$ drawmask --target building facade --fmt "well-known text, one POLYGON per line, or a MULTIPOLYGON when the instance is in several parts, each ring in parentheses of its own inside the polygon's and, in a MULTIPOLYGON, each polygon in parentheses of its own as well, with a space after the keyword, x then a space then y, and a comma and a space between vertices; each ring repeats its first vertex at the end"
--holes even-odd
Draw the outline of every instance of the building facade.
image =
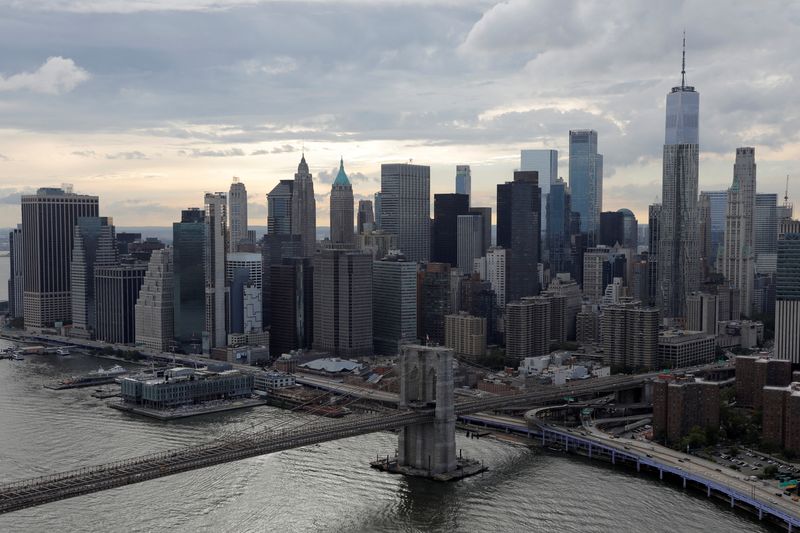
POLYGON ((445 317, 445 346, 453 350, 456 356, 475 360, 484 356, 486 352, 487 338, 487 322, 485 318, 472 316, 467 313, 462 312, 457 314, 450 314, 445 317))
POLYGON ((598 241, 598 235, 600 223, 600 214, 602 210, 603 174, 603 156, 597 152, 598 140, 597 132, 593 130, 569 130, 569 183, 572 194, 572 209, 580 215, 580 231, 588 235, 590 245, 596 245, 598 241))
POLYGON ((205 288, 204 255, 205 236, 204 211, 199 208, 191 208, 182 211, 180 222, 173 223, 173 242, 172 251, 174 295, 173 299, 174 319, 174 338, 187 352, 194 353, 201 347, 205 321, 205 288))
POLYGON ((267 224, 267 233, 271 235, 278 234, 292 234, 292 204, 294 180, 280 180, 278 184, 267 194, 267 205, 268 209, 267 224))
POLYGON ((784 232, 778 242, 778 251, 776 285, 775 318, 775 356, 780 359, 789 360, 795 363, 800 363, 800 315, 800 227, 795 227, 789 232, 784 232))
POLYGON ((134 263, 109 266, 96 266, 94 273, 94 290, 96 302, 96 338, 107 343, 129 344, 135 342, 135 335, 136 319, 135 308, 140 289, 144 281, 147 270, 147 263, 134 263))
POLYGON ((342 159, 340 162, 340 167, 332 186, 330 198, 330 236, 331 242, 341 244, 354 245, 354 239, 353 225, 354 215, 354 200, 352 186, 345 172, 342 159))
POLYGON ((379 355, 398 355, 401 345, 417 342, 417 264, 406 260, 404 256, 397 254, 391 254, 373 263, 373 336, 375 353, 379 355))
POLYGON ((10 270, 8 284, 9 318, 22 318, 24 315, 24 276, 22 226, 19 225, 9 233, 9 246, 10 254, 9 258, 10 270))
POLYGON ((431 260, 435 262, 447 263, 454 267, 458 266, 458 216, 469 215, 469 196, 464 194, 448 194, 434 194, 434 218, 433 222, 431 260))
POLYGON ((511 250, 509 265, 509 276, 507 280, 507 300, 517 300, 523 297, 537 295, 539 291, 538 266, 540 259, 540 212, 541 204, 537 173, 533 171, 514 171, 514 181, 497 185, 497 200, 498 220, 497 235, 498 245, 511 250))
POLYGON ((455 193, 466 195, 470 199, 471 191, 471 170, 469 165, 456 165, 455 188, 455 193))
POLYGON ((238 251, 239 245, 248 240, 248 224, 247 191, 244 183, 240 182, 235 176, 229 190, 228 199, 229 245, 228 251, 232 253, 238 251))
POLYGON ((94 272, 95 266, 112 266, 117 264, 118 260, 117 249, 115 243, 115 229, 110 218, 104 217, 80 217, 77 222, 74 232, 74 241, 72 253, 71 276, 72 321, 73 325, 70 332, 71 336, 89 339, 93 339, 96 326, 96 304, 94 292, 94 272))
POLYGON ((314 331, 313 348, 328 351, 333 357, 352 357, 373 355, 373 309, 372 288, 373 284, 372 257, 367 254, 351 249, 322 248, 314 257, 313 265, 314 331))
POLYGON ((542 234, 546 233, 549 222, 547 215, 548 196, 550 193, 552 185, 556 183, 559 178, 558 171, 558 151, 547 149, 527 149, 521 150, 520 157, 520 171, 538 171, 538 182, 541 192, 541 203, 540 210, 541 216, 540 226, 542 234))
POLYGON ((225 263, 228 246, 227 217, 227 199, 225 193, 206 193, 205 197, 204 232, 204 267, 205 295, 203 345, 203 353, 209 353, 211 348, 217 348, 226 346, 229 319, 228 312, 229 289, 226 283, 226 272, 225 263))
POLYGON ((174 344, 174 302, 173 252, 172 248, 153 251, 135 307, 135 342, 153 350, 164 352, 169 350, 174 344))
POLYGON ((292 190, 292 207, 291 214, 292 234, 300 235, 304 257, 313 257, 316 247, 316 207, 312 175, 303 154, 295 175, 292 190))
POLYGON ((359 200, 358 204, 357 219, 357 234, 362 234, 366 231, 375 229, 375 220, 373 208, 373 202, 370 200, 359 200))
POLYGON ((39 188, 36 194, 21 196, 22 216, 24 305, 25 327, 35 330, 52 327, 58 324, 71 321, 71 262, 75 227, 80 217, 98 217, 99 201, 97 196, 79 195, 69 190, 54 188, 39 188))
POLYGON ((430 254, 430 166, 403 164, 382 164, 381 169, 381 188, 380 227, 388 233, 397 235, 399 248, 409 261, 425 262, 429 260, 430 254))

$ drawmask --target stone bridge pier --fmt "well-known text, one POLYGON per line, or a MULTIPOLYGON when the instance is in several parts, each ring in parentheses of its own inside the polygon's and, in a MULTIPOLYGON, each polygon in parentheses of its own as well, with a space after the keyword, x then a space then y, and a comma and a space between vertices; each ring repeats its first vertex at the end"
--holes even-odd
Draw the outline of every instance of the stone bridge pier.
POLYGON ((400 410, 434 412, 432 420, 403 427, 400 431, 397 458, 379 459, 372 463, 373 467, 395 473, 431 478, 437 480, 454 480, 486 470, 480 462, 463 458, 456 453, 453 369, 454 358, 452 349, 417 345, 404 345, 401 350, 398 364, 400 377, 400 399, 399 406, 400 410))

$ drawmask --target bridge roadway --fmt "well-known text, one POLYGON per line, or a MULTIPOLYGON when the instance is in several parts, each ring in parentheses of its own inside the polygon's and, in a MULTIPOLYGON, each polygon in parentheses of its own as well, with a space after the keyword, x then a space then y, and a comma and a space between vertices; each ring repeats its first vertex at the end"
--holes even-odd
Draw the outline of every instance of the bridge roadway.
MULTIPOLYGON (((386 414, 352 416, 342 420, 318 421, 295 428, 243 432, 231 437, 218 439, 205 444, 177 449, 96 466, 90 466, 60 473, 7 483, 0 485, 0 514, 45 503, 149 480, 191 470, 313 444, 401 427, 430 420, 433 416, 433 409, 425 409, 386 414)), ((582 381, 572 385, 548 388, 527 393, 486 398, 456 403, 455 414, 462 415, 491 410, 501 406, 543 403, 570 396, 627 386, 646 378, 638 376, 615 376, 606 378, 582 381)))

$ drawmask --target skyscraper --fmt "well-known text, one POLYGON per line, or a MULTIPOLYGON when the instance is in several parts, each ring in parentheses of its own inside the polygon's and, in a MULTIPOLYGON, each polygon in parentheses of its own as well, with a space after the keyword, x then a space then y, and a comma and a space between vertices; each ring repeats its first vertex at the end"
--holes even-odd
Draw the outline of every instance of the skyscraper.
POLYGON ((33 195, 25 195, 21 197, 23 231, 22 235, 24 259, 24 305, 25 327, 37 330, 53 326, 60 322, 71 321, 71 261, 74 242, 74 229, 79 217, 98 217, 99 197, 74 194, 71 189, 41 188, 33 195))
POLYGON ((538 182, 541 192, 541 204, 540 208, 541 218, 541 232, 545 233, 547 229, 547 220, 546 209, 548 197, 550 193, 551 187, 558 179, 558 151, 547 149, 526 149, 520 151, 520 171, 538 171, 538 182))
POLYGON ((267 194, 267 205, 268 209, 267 228, 267 233, 271 235, 278 234, 292 234, 292 203, 294 180, 280 180, 278 184, 267 194))
POLYGON ((226 283, 229 287, 230 329, 229 333, 247 334, 263 332, 262 311, 262 288, 263 284, 262 257, 261 253, 252 253, 238 252, 227 254, 226 263, 226 283))
POLYGON ((135 308, 140 289, 143 284, 148 265, 139 261, 131 263, 116 265, 96 266, 94 272, 94 291, 96 302, 96 338, 104 342, 125 344, 134 343, 136 321, 135 308))
POLYGON ((622 208, 616 212, 623 214, 623 241, 619 243, 624 247, 628 248, 636 252, 638 245, 638 222, 634 214, 630 209, 622 208))
POLYGON ((455 188, 455 194, 463 194, 468 196, 468 203, 471 203, 471 170, 469 165, 456 165, 455 188))
POLYGON ((375 353, 381 355, 394 355, 398 353, 400 345, 417 342, 417 263, 406 261, 402 255, 393 254, 373 263, 373 333, 375 353))
POLYGON ((310 348, 313 338, 313 267, 311 258, 292 257, 285 258, 279 263, 269 265, 270 288, 267 299, 270 319, 270 352, 276 356, 301 348, 310 348))
POLYGON ((514 181, 497 185, 498 225, 497 231, 498 245, 511 250, 509 274, 506 301, 518 300, 523 297, 536 295, 539 291, 538 272, 538 265, 540 257, 540 191, 538 185, 538 175, 536 171, 519 171, 514 173, 514 181))
POLYGON ((203 335, 203 352, 208 354, 211 348, 225 347, 227 339, 227 330, 229 318, 227 314, 229 292, 226 282, 226 272, 225 263, 227 247, 227 199, 224 192, 205 194, 205 211, 204 222, 205 226, 204 261, 205 293, 205 323, 203 335))
POLYGON ((244 183, 240 182, 238 177, 234 177, 229 191, 228 200, 229 240, 229 252, 236 252, 240 243, 247 240, 248 233, 248 223, 247 192, 244 183))
POLYGON ((373 355, 373 340, 372 257, 368 254, 350 249, 322 248, 314 257, 314 289, 314 334, 313 345, 315 349, 327 351, 334 357, 352 357, 373 355))
POLYGON ((800 223, 792 220, 785 229, 778 242, 778 252, 776 286, 775 319, 775 358, 789 360, 795 363, 800 363, 800 314, 800 223))
POLYGON ((172 247, 154 251, 151 256, 135 307, 135 342, 153 350, 166 351, 173 345, 174 333, 174 315, 173 258, 172 247))
POLYGON ((718 260, 718 249, 724 246, 724 236, 726 223, 727 207, 727 191, 702 191, 701 195, 707 197, 709 202, 709 211, 711 223, 711 246, 710 263, 714 268, 715 271, 721 271, 722 267, 722 259, 718 260))
POLYGON ((380 226, 385 232, 397 235, 399 248, 409 261, 428 261, 430 256, 430 166, 403 164, 383 164, 381 168, 381 209, 380 226))
POLYGON ((661 204, 656 203, 649 205, 648 210, 648 290, 649 298, 646 304, 651 305, 656 305, 659 299, 659 288, 658 277, 659 273, 658 264, 660 236, 660 226, 661 204))
POLYGON ((454 193, 445 194, 434 194, 433 242, 432 243, 431 260, 437 262, 445 262, 454 267, 458 265, 458 216, 469 214, 469 195, 454 193))
POLYGON ((382 229, 382 197, 380 192, 376 192, 374 195, 374 205, 375 229, 382 229))
POLYGON ((754 219, 756 203, 756 167, 753 147, 737 148, 732 187, 728 189, 728 195, 725 240, 725 252, 722 272, 727 282, 733 287, 739 289, 741 313, 749 317, 752 313, 755 251, 755 228, 754 219))
POLYGON ((457 218, 457 249, 458 267, 462 274, 470 274, 473 270, 473 265, 475 259, 483 256, 483 217, 480 215, 459 215, 457 218))
POLYGON ((777 193, 757 193, 756 197, 755 226, 755 241, 756 271, 760 274, 774 274, 776 270, 778 229, 779 221, 777 199, 777 193))
POLYGON ((303 155, 298 166, 298 170, 294 177, 292 196, 292 208, 291 215, 292 233, 301 236, 303 247, 303 255, 309 257, 313 256, 316 248, 316 208, 312 175, 309 172, 309 168, 303 155))
POLYGON ((173 300, 174 318, 174 337, 183 348, 193 354, 201 346, 205 315, 205 287, 204 256, 205 234, 204 211, 198 208, 192 208, 182 211, 180 222, 173 223, 173 246, 172 251, 174 296, 173 300))
POLYGON ((96 266, 112 266, 117 264, 118 260, 117 249, 115 245, 115 229, 110 218, 104 217, 80 217, 77 222, 74 232, 74 243, 72 252, 71 275, 71 282, 72 316, 73 326, 70 332, 72 336, 89 339, 94 338, 96 327, 96 303, 94 291, 94 274, 96 266))
POLYGON ((711 201, 709 196, 705 193, 701 192, 699 197, 698 206, 698 245, 699 259, 702 271, 701 279, 705 280, 713 270, 713 263, 712 259, 713 247, 711 223, 711 201))
POLYGON ((353 245, 354 241, 353 223, 354 219, 354 198, 351 184, 345 172, 342 158, 338 173, 332 185, 330 200, 330 240, 334 243, 353 245))
POLYGON ((10 258, 9 256, 10 270, 8 284, 9 318, 20 318, 24 316, 24 278, 23 253, 22 226, 19 225, 9 233, 9 242, 10 258))
POLYGON ((570 231, 571 195, 570 187, 560 178, 551 184, 546 203, 546 217, 547 221, 546 230, 547 249, 549 258, 551 277, 558 273, 569 272, 571 254, 570 231))
POLYGON ((493 247, 488 250, 486 255, 487 271, 487 279, 490 283, 493 291, 495 292, 497 305, 501 309, 505 308, 507 293, 507 282, 509 263, 510 265, 508 250, 501 247, 493 247))
POLYGON ((612 212, 602 212, 600 216, 600 224, 598 244, 612 247, 618 244, 622 246, 625 240, 624 226, 625 220, 624 213, 617 211, 612 212))
POLYGON ((509 302, 506 306, 505 328, 506 336, 506 358, 520 360, 526 357, 545 355, 549 353, 551 329, 551 307, 550 298, 542 296, 524 297, 520 300, 509 302))
POLYGON ((357 219, 357 234, 363 234, 367 229, 371 230, 375 229, 375 218, 373 210, 373 204, 371 200, 359 200, 358 204, 357 219))
POLYGON ((455 310, 451 304, 451 271, 449 263, 428 262, 419 273, 418 290, 418 336, 423 342, 443 344, 445 340, 444 317, 455 310))
POLYGON ((656 368, 658 363, 659 319, 659 309, 650 307, 643 307, 629 298, 625 298, 622 302, 605 307, 601 320, 601 325, 603 344, 604 363, 616 368, 640 369, 644 370, 656 368))
POLYGON ((603 156, 597 152, 597 145, 598 139, 597 132, 593 130, 569 130, 569 183, 572 195, 572 210, 580 214, 580 231, 587 234, 590 246, 597 244, 600 221, 600 214, 602 209, 603 163, 603 156))
POLYGON ((665 139, 663 151, 662 206, 660 220, 660 236, 658 265, 659 303, 663 316, 667 318, 681 318, 686 316, 685 303, 686 295, 698 288, 700 269, 698 258, 697 217, 699 138, 698 134, 699 114, 699 95, 694 88, 685 84, 685 60, 680 86, 674 87, 667 96, 665 139))

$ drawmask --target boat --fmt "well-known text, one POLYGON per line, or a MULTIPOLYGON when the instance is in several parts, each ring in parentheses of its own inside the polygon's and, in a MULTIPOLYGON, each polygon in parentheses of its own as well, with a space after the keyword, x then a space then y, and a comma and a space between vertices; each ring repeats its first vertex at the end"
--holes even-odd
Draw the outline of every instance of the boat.
POLYGON ((105 377, 116 376, 124 374, 128 372, 125 368, 119 365, 115 365, 108 369, 104 369, 103 366, 96 370, 89 372, 89 376, 96 377, 105 377))
POLYGON ((65 348, 59 348, 56 350, 56 354, 60 356, 65 356, 70 355, 70 353, 69 349, 65 348))
POLYGON ((11 359, 14 360, 20 361, 24 360, 24 356, 21 352, 17 351, 11 353, 11 359))

